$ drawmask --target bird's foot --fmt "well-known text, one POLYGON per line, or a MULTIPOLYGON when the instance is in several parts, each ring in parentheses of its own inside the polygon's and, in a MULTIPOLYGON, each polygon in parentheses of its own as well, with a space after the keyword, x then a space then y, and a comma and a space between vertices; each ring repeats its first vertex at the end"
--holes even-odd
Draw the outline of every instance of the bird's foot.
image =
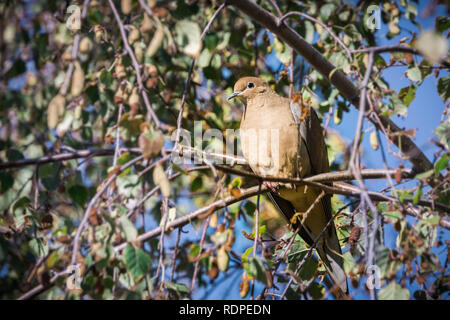
POLYGON ((277 189, 279 188, 280 184, 281 183, 275 182, 264 181, 263 184, 273 192, 276 193, 278 193, 277 189))

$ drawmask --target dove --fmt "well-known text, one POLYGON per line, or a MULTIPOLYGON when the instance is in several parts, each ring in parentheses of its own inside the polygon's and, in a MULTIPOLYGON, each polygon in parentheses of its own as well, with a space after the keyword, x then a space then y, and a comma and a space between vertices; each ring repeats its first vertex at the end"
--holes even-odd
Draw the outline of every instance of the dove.
MULTIPOLYGON (((255 77, 244 77, 235 82, 233 94, 228 99, 238 98, 244 104, 244 109, 240 125, 241 147, 243 155, 253 172, 263 177, 296 178, 302 178, 330 171, 327 150, 320 121, 313 108, 304 104, 300 105, 280 96, 262 79, 255 77)), ((309 186, 297 186, 290 183, 281 188, 279 183, 264 182, 269 188, 268 197, 280 213, 291 223, 295 231, 299 227, 299 234, 309 245, 313 244, 327 224, 328 226, 317 242, 316 250, 332 280, 341 291, 340 294, 348 294, 348 288, 347 279, 344 271, 342 253, 335 227, 334 222, 328 223, 332 218, 331 195, 325 194, 316 202, 321 193, 320 189, 309 186)))

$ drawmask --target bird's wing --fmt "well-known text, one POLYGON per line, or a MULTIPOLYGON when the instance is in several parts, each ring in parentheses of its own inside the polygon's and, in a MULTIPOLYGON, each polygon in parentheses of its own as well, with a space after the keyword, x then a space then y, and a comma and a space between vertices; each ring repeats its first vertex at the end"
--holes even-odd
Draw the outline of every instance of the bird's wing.
MULTIPOLYGON (((316 113, 312 107, 308 106, 300 107, 297 103, 291 102, 290 108, 295 120, 299 125, 299 133, 302 140, 306 147, 310 162, 310 171, 309 175, 313 175, 328 172, 330 171, 327 149, 324 138, 320 121, 316 113)), ((344 292, 348 292, 347 282, 345 273, 343 269, 343 264, 342 253, 334 223, 330 223, 324 236, 325 244, 317 248, 318 252, 325 264, 332 278, 344 292)), ((331 195, 326 194, 321 200, 325 221, 327 222, 332 218, 331 195)), ((308 242, 307 238, 302 237, 308 242)))

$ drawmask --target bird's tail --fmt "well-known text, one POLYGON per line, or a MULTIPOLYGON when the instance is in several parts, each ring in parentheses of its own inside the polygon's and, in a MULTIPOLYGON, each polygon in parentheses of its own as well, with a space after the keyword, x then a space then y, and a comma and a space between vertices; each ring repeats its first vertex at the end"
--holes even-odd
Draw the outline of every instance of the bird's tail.
POLYGON ((343 265, 343 259, 340 246, 335 230, 332 230, 335 232, 329 232, 332 234, 326 238, 326 241, 321 242, 316 249, 328 272, 335 285, 337 285, 342 292, 341 293, 342 296, 348 294, 348 287, 347 280, 343 265))

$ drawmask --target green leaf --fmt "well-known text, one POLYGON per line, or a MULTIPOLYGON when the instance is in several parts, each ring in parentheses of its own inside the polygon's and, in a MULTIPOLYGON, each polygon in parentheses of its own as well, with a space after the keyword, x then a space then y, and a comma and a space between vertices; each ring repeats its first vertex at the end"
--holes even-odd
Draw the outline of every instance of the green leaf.
POLYGON ((210 64, 211 56, 211 55, 208 49, 204 49, 199 56, 198 59, 197 63, 200 68, 204 68, 208 66, 210 64))
POLYGON ((438 177, 441 171, 447 168, 449 159, 448 154, 444 153, 435 164, 435 176, 438 177))
POLYGON ((12 175, 8 172, 4 171, 0 171, 0 194, 2 194, 12 187, 14 183, 14 179, 12 175))
POLYGON ((396 259, 392 260, 390 255, 396 255, 396 251, 391 249, 385 248, 381 249, 376 250, 376 265, 378 266, 380 274, 379 273, 380 278, 385 278, 388 274, 392 274, 396 272, 403 266, 402 262, 396 259))
POLYGON ((203 181, 201 176, 196 176, 198 177, 195 177, 191 184, 190 190, 193 192, 197 191, 201 189, 203 185, 203 181))
POLYGON ((361 42, 363 39, 361 34, 358 30, 354 24, 349 24, 345 26, 344 31, 354 42, 361 42))
POLYGON ((408 19, 412 21, 414 21, 418 13, 417 7, 413 4, 412 3, 408 3, 406 7, 405 16, 408 19))
POLYGON ((246 272, 249 277, 252 277, 264 284, 267 284, 268 280, 266 271, 263 263, 261 259, 257 257, 251 257, 248 262, 244 264, 244 268, 246 272))
POLYGON ((399 91, 398 96, 403 102, 408 108, 409 106, 414 99, 415 98, 415 94, 417 87, 415 86, 409 86, 404 88, 403 88, 399 91))
POLYGON ((276 56, 280 62, 284 64, 288 64, 290 61, 291 56, 290 53, 289 47, 283 42, 277 39, 279 38, 276 37, 275 36, 273 45, 274 45, 276 56))
POLYGON ((125 263, 133 278, 136 282, 149 270, 150 264, 150 258, 147 253, 146 253, 141 249, 135 247, 129 244, 125 249, 124 253, 125 263))
POLYGON ((406 73, 407 76, 411 81, 418 82, 422 80, 422 75, 420 69, 416 66, 408 68, 408 69, 406 73))
POLYGON ((415 204, 416 205, 419 201, 422 195, 422 189, 419 185, 418 189, 414 195, 413 200, 413 204, 415 204))
POLYGON ((389 100, 388 106, 390 107, 388 108, 394 111, 394 113, 404 116, 406 116, 407 112, 407 107, 400 98, 396 95, 392 95, 389 100))
POLYGON ((449 100, 450 98, 450 75, 446 76, 448 77, 441 77, 438 81, 437 89, 439 94, 444 101, 444 102, 449 100))
POLYGON ((100 74, 100 82, 106 86, 104 87, 110 87, 113 81, 113 77, 111 72, 104 68, 102 70, 100 74))
POLYGON ((60 180, 58 176, 54 177, 50 177, 42 178, 41 181, 45 188, 49 191, 53 191, 57 189, 60 183, 60 180))
POLYGON ((300 26, 299 30, 299 34, 309 43, 311 44, 313 42, 314 36, 315 31, 313 23, 308 20, 304 20, 304 21, 300 26))
POLYGON ((138 233, 134 225, 126 216, 122 216, 119 220, 121 229, 125 237, 126 241, 131 242, 135 241, 138 235, 138 233))
POLYGON ((335 5, 331 3, 329 3, 324 5, 320 8, 320 12, 321 20, 324 21, 328 21, 331 15, 334 13, 335 9, 335 5))
POLYGON ((252 202, 251 201, 247 201, 244 206, 244 211, 249 215, 253 215, 256 209, 256 205, 252 202))
POLYGON ((44 239, 42 238, 34 238, 36 239, 32 239, 29 243, 30 248, 34 256, 39 258, 44 257, 48 255, 49 249, 48 243, 44 243, 44 239))
POLYGON ((242 184, 242 178, 238 177, 234 178, 231 184, 233 188, 240 188, 242 184))
POLYGON ((215 34, 207 34, 204 39, 204 42, 206 47, 209 51, 213 51, 217 46, 219 40, 217 34, 213 33, 215 34))
POLYGON ((353 257, 349 251, 348 251, 343 254, 344 266, 345 273, 348 274, 351 270, 357 266, 355 259, 353 257))
POLYGON ((189 288, 185 285, 171 282, 166 282, 165 285, 167 289, 174 293, 179 297, 177 298, 181 298, 189 292, 189 288))
POLYGON ((248 262, 248 258, 249 256, 253 251, 253 247, 249 247, 242 255, 241 258, 243 263, 247 263, 248 262))
POLYGON ((8 80, 9 79, 17 76, 25 72, 26 70, 26 66, 25 62, 21 59, 16 59, 12 67, 8 70, 4 77, 8 80))
POLYGON ((130 175, 123 176, 119 176, 116 180, 116 184, 120 194, 123 196, 130 197, 136 197, 138 193, 139 193, 141 188, 141 185, 138 174, 128 174, 130 175))
POLYGON ((386 211, 382 214, 386 217, 389 218, 395 222, 396 221, 399 219, 402 219, 403 217, 402 213, 399 211, 386 211))
POLYGON ((410 298, 410 294, 409 290, 404 288, 400 285, 397 283, 393 281, 379 291, 379 299, 382 300, 409 300, 410 298))
POLYGON ((19 150, 15 149, 11 148, 13 149, 8 149, 6 152, 6 156, 8 160, 9 161, 14 161, 23 160, 24 158, 24 156, 19 150))
POLYGON ((429 170, 424 172, 416 175, 415 178, 416 179, 424 179, 428 178, 433 174, 434 170, 432 169, 429 170))
POLYGON ((198 244, 194 243, 192 244, 191 244, 189 253, 189 257, 193 259, 197 257, 200 252, 200 246, 198 244))
POLYGON ((195 57, 200 53, 201 48, 202 44, 200 41, 201 30, 198 24, 192 21, 188 20, 180 20, 175 26, 175 40, 183 52, 188 55, 195 57))
POLYGON ((74 185, 68 189, 68 193, 72 200, 77 204, 82 207, 87 201, 88 199, 88 191, 84 186, 78 185, 74 185))
POLYGON ((446 16, 438 16, 436 19, 435 24, 435 28, 437 32, 442 33, 445 31, 450 28, 450 18, 446 16))
POLYGON ((450 118, 447 118, 447 120, 439 125, 435 130, 435 132, 440 142, 443 144, 448 148, 450 145, 450 118))
POLYGON ((326 291, 324 286, 316 282, 313 282, 308 288, 308 293, 310 294, 312 298, 316 300, 321 299, 324 295, 326 291))
POLYGON ((311 258, 307 258, 305 262, 300 270, 299 275, 302 280, 307 281, 311 280, 314 276, 316 272, 318 264, 319 263, 315 260, 311 258))

